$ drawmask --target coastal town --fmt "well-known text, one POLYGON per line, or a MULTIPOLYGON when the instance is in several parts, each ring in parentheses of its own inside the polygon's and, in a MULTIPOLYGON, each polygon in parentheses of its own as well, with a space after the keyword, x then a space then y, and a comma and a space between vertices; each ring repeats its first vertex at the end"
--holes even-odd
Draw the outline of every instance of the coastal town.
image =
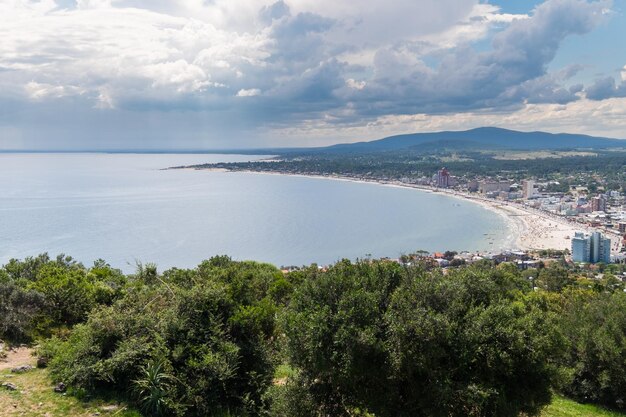
POLYGON ((572 186, 567 190, 554 191, 555 182, 538 179, 527 179, 517 182, 502 177, 496 178, 471 178, 455 176, 444 166, 430 177, 422 177, 417 179, 405 178, 387 183, 398 185, 415 187, 468 199, 509 218, 517 229, 517 248, 527 254, 539 250, 558 250, 567 252, 571 261, 585 263, 623 263, 626 258, 626 199, 623 193, 598 186, 593 192, 584 186, 572 186))

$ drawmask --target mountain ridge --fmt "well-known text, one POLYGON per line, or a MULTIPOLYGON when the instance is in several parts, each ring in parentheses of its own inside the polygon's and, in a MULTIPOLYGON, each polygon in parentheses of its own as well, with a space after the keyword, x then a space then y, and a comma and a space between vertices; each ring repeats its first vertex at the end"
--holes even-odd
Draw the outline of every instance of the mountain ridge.
POLYGON ((394 135, 376 140, 351 143, 346 143, 317 148, 309 148, 309 151, 334 153, 394 151, 427 145, 436 146, 443 143, 453 143, 458 146, 469 145, 474 148, 482 146, 486 149, 531 150, 540 150, 590 148, 594 149, 626 147, 626 140, 578 134, 560 133, 551 133, 539 131, 525 132, 493 127, 481 127, 462 131, 448 131, 394 135))

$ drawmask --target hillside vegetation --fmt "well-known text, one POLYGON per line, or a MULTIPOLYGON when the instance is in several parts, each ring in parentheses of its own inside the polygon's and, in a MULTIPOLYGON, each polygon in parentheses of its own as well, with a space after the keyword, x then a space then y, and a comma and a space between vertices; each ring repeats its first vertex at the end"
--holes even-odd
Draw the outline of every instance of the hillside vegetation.
POLYGON ((17 386, 16 392, 2 392, 0 398, 26 408, 35 403, 91 409, 106 398, 148 416, 466 416, 574 415, 587 412, 609 413, 558 397, 553 401, 555 392, 580 402, 593 403, 616 410, 625 409, 626 375, 626 298, 622 283, 607 273, 602 281, 590 281, 558 263, 548 268, 520 272, 514 265, 485 262, 446 271, 420 262, 404 265, 387 261, 341 261, 326 270, 313 266, 285 274, 269 264, 234 261, 225 256, 211 258, 193 269, 172 269, 159 273, 154 265, 140 265, 134 275, 124 275, 101 260, 88 268, 63 255, 53 260, 44 255, 22 261, 11 261, 0 270, 0 337, 10 343, 39 343, 37 354, 49 367, 6 379, 17 386), (51 387, 61 382, 67 386, 67 396, 52 393, 51 387), (42 396, 21 394, 42 390, 42 396))
MULTIPOLYGON (((53 392, 53 386, 46 370, 38 369, 9 379, 21 387, 22 392, 0 391, 0 415, 4 417, 20 416, 25 417, 39 417, 43 415, 49 417, 91 417, 96 416, 141 417, 141 413, 125 404, 112 400, 106 401, 100 398, 90 399, 79 399, 73 396, 61 395, 53 392)), ((598 406, 581 404, 565 398, 557 396, 540 414, 541 417, 624 417, 626 414, 609 411, 598 406)), ((11 375, 8 370, 0 371, 0 381, 11 375)))
POLYGON ((555 134, 537 131, 533 132, 524 132, 492 127, 483 127, 462 131, 447 131, 428 133, 416 133, 392 136, 373 141, 342 144, 321 148, 312 148, 307 151, 323 153, 367 153, 395 151, 427 146, 434 147, 445 145, 452 145, 458 149, 492 149, 533 150, 587 148, 600 149, 607 148, 623 148, 624 144, 621 140, 577 134, 555 134))

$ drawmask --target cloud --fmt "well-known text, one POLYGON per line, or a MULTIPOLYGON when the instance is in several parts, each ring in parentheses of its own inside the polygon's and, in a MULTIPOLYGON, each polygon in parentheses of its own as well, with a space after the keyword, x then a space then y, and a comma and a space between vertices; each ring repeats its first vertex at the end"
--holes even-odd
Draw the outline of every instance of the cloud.
MULTIPOLYGON (((392 5, 382 0, 364 0, 357 6, 350 0, 35 0, 0 0, 0 106, 15 118, 0 116, 0 126, 24 133, 19 138, 42 137, 35 131, 67 135, 73 128, 72 108, 80 107, 84 118, 112 130, 117 119, 121 128, 132 124, 131 115, 142 121, 132 132, 153 123, 152 136, 165 138, 163 132, 177 132, 176 126, 163 126, 164 121, 186 125, 201 120, 216 142, 230 129, 238 129, 231 137, 251 137, 250 132, 314 125, 318 119, 338 127, 362 125, 381 118, 417 114, 455 114, 462 112, 516 111, 530 104, 572 104, 584 97, 597 100, 622 96, 623 86, 605 78, 586 88, 569 83, 579 67, 573 65, 552 73, 548 69, 564 39, 573 35, 585 35, 607 19, 608 1, 547 0, 528 14, 505 14, 495 5, 473 0, 397 0, 392 5)), ((193 142, 191 133, 179 135, 193 142)))
POLYGON ((338 126, 331 120, 316 119, 296 127, 290 126, 266 132, 274 141, 275 146, 293 146, 294 142, 298 144, 317 143, 321 145, 328 145, 339 142, 351 142, 377 139, 388 136, 410 132, 431 132, 451 130, 462 130, 486 126, 501 127, 523 131, 534 131, 539 130, 557 133, 568 132, 626 139, 626 98, 615 98, 602 101, 582 99, 567 105, 553 104, 528 104, 514 111, 498 112, 485 112, 481 111, 457 112, 435 115, 422 113, 409 115, 387 115, 372 119, 365 124, 356 123, 338 126))
POLYGON ((139 96, 160 101, 171 99, 175 102, 180 96, 198 94, 216 95, 235 94, 240 88, 236 84, 244 70, 251 66, 260 65, 260 60, 264 58, 262 44, 268 41, 256 35, 240 34, 218 29, 211 24, 138 9, 123 9, 112 7, 106 2, 78 2, 76 11, 52 11, 48 8, 22 9, 17 18, 0 18, 5 42, 1 44, 0 67, 5 69, 0 78, 4 91, 21 90, 18 86, 33 82, 64 87, 77 86, 80 93, 90 95, 97 105, 100 96, 107 95, 120 105, 139 96))
POLYGON ((57 85, 44 84, 32 81, 25 85, 25 88, 27 95, 34 100, 42 100, 48 98, 60 98, 71 95, 81 94, 81 89, 77 87, 69 87, 57 85))
POLYGON ((262 22, 268 25, 271 25, 273 21, 289 16, 291 13, 289 7, 284 1, 280 0, 275 3, 271 5, 262 7, 259 13, 262 22))
POLYGON ((438 59, 438 65, 428 65, 426 57, 416 54, 409 44, 379 49, 374 60, 374 78, 366 80, 368 85, 362 90, 346 92, 345 100, 353 104, 355 117, 362 116, 374 117, 383 114, 442 113, 483 109, 506 108, 515 109, 527 103, 554 103, 565 104, 579 99, 577 92, 561 84, 572 76, 566 72, 548 75, 548 66, 553 60, 561 42, 568 36, 584 34, 603 22, 606 3, 571 0, 550 0, 538 6, 528 18, 512 19, 508 26, 494 35, 491 50, 477 51, 470 45, 461 45, 451 50, 445 50, 429 55, 438 59))
POLYGON ((615 78, 608 76, 597 80, 590 86, 586 90, 586 97, 593 100, 604 100, 609 98, 622 97, 626 97, 626 80, 622 80, 620 84, 616 84, 615 78))
POLYGON ((241 89, 237 94, 238 97, 252 97, 257 96, 261 94, 261 91, 258 89, 241 89))

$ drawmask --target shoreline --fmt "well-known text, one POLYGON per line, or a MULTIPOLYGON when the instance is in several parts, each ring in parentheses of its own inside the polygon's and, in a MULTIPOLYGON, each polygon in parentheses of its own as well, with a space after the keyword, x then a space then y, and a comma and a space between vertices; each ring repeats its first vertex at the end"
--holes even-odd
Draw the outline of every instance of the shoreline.
MULTIPOLYGON (((369 184, 417 190, 422 192, 437 193, 471 202, 504 218, 511 233, 510 237, 500 245, 502 250, 508 249, 528 251, 539 250, 571 250, 571 239, 576 231, 593 232, 593 228, 576 223, 572 223, 555 215, 542 211, 510 202, 489 199, 474 195, 446 189, 439 189, 427 186, 403 183, 399 181, 386 181, 337 175, 326 175, 304 174, 275 171, 231 170, 223 168, 188 168, 196 170, 220 172, 237 172, 253 174, 278 175, 291 176, 316 179, 322 179, 369 184)), ((619 248, 613 235, 606 234, 612 241, 612 248, 619 248)))

